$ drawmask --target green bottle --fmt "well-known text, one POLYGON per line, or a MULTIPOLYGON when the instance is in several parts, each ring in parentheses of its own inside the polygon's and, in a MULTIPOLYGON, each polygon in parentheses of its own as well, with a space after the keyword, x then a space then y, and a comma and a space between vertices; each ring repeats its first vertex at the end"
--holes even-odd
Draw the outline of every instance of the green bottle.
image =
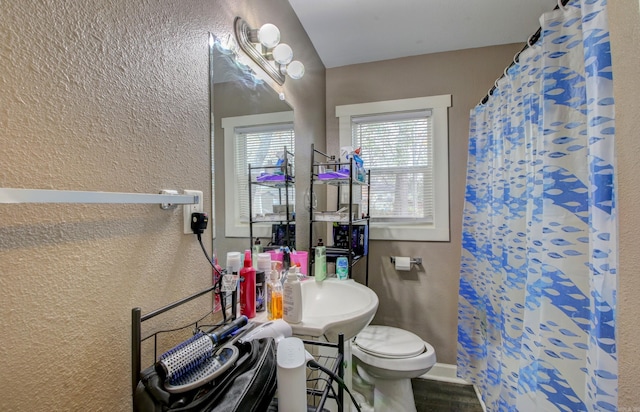
POLYGON ((315 249, 315 253, 314 274, 316 282, 322 282, 326 277, 326 248, 323 243, 321 238, 319 239, 318 244, 315 249))

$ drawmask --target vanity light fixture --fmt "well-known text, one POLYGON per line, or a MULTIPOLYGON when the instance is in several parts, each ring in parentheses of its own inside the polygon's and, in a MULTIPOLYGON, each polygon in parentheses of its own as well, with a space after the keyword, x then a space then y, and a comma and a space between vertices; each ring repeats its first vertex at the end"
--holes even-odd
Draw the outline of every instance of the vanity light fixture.
POLYGON ((241 17, 236 17, 234 23, 234 29, 238 45, 257 64, 274 80, 280 85, 283 85, 287 76, 296 80, 302 78, 304 74, 304 65, 299 61, 293 59, 293 51, 291 47, 285 43, 280 43, 280 30, 274 25, 269 23, 265 24, 258 29, 252 29, 241 17))

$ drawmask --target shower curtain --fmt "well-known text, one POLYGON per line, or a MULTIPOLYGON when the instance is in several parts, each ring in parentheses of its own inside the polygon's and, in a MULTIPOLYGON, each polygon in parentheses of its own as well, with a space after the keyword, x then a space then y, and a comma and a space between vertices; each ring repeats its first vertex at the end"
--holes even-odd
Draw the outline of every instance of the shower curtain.
POLYGON ((615 320, 616 316, 617 216, 615 197, 614 114, 611 59, 605 0, 571 0, 566 6, 541 15, 541 39, 521 53, 487 101, 471 111, 467 180, 463 221, 458 337, 458 376, 476 384, 488 411, 613 411, 617 409, 617 358, 615 320))

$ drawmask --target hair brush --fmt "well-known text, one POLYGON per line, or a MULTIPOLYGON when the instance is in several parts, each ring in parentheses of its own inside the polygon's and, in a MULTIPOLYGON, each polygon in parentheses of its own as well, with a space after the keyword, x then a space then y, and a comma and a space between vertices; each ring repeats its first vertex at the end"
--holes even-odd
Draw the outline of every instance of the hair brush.
POLYGON ((235 332, 246 325, 248 321, 247 316, 242 316, 213 333, 206 333, 200 332, 161 355, 155 365, 155 370, 165 383, 165 389, 169 392, 175 393, 184 392, 199 386, 218 376, 234 364, 238 356, 238 349, 233 345, 220 346, 223 342, 235 332))

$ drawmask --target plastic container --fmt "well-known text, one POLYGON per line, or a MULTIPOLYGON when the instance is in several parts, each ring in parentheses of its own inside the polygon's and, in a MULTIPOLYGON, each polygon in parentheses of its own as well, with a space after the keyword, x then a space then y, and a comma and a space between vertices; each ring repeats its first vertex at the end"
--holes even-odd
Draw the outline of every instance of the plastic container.
POLYGON ((314 276, 316 281, 319 282, 323 281, 326 277, 327 270, 326 265, 326 248, 323 243, 321 238, 319 239, 318 244, 315 248, 314 276))
POLYGON ((260 238, 257 238, 252 248, 252 261, 255 269, 259 271, 258 262, 258 255, 263 252, 263 248, 261 244, 260 238))
MULTIPOLYGON (((213 258, 214 267, 212 270, 212 284, 215 285, 219 283, 222 275, 222 267, 218 263, 218 259, 216 254, 213 258)), ((213 312, 218 312, 222 310, 221 302, 220 293, 214 293, 214 303, 213 312)))
POLYGON ((299 338, 293 337, 288 337, 279 341, 277 349, 277 375, 278 397, 278 412, 296 412, 307 411, 306 370, 307 357, 303 342, 299 338))
POLYGON ((264 274, 269 274, 271 270, 271 255, 268 253, 259 253, 257 256, 257 271, 262 271, 266 273, 264 274))
POLYGON ((308 270, 308 251, 295 251, 290 254, 291 265, 299 268, 300 273, 307 276, 308 270))
POLYGON ((293 267, 288 271, 286 280, 283 287, 284 291, 283 300, 283 319, 289 323, 299 323, 302 319, 302 298, 301 285, 296 272, 293 267))
POLYGON ((256 270, 252 267, 251 258, 251 250, 245 250, 244 266, 240 271, 240 307, 241 315, 247 316, 250 320, 256 316, 256 270))
POLYGON ((283 315, 283 288, 280 280, 278 271, 275 269, 271 271, 269 281, 267 284, 267 316, 268 320, 273 320, 282 319, 283 315))
POLYGON ((242 267, 241 256, 240 252, 228 252, 227 255, 227 259, 226 266, 227 268, 231 268, 233 274, 234 273, 238 273, 242 267))
POLYGON ((256 312, 262 312, 266 310, 266 283, 265 272, 259 269, 256 273, 256 303, 255 307, 256 312))
POLYGON ((349 262, 347 257, 342 256, 337 258, 336 263, 336 275, 339 280, 344 280, 348 279, 349 275, 349 262))
POLYGON ((272 263, 273 262, 277 262, 277 266, 276 269, 278 270, 282 270, 283 266, 283 251, 281 250, 269 250, 268 252, 270 255, 272 263))

